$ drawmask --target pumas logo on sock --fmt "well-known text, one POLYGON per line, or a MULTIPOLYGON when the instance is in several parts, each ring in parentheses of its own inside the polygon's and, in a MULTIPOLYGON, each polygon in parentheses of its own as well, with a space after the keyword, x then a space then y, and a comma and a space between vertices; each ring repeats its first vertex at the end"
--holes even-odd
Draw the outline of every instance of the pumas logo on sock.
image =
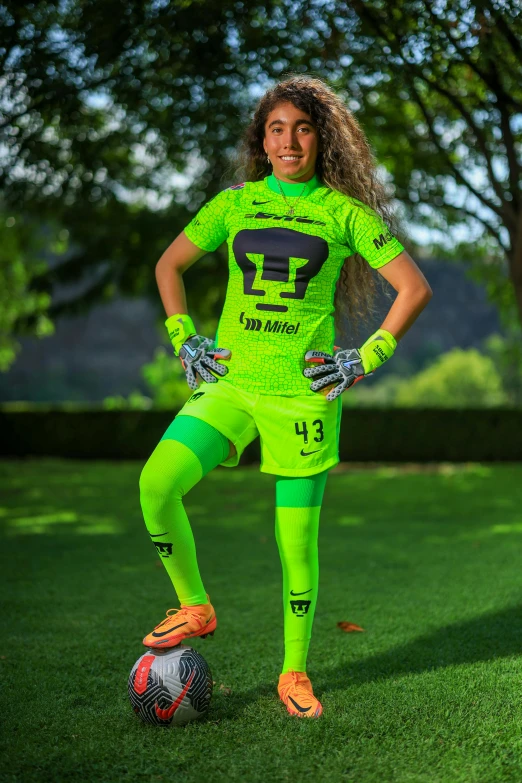
POLYGON ((173 544, 168 542, 159 542, 153 541, 158 553, 162 558, 166 558, 172 554, 173 544))
POLYGON ((296 616, 301 617, 305 616, 308 612, 311 602, 310 600, 291 600, 290 603, 292 611, 296 616))

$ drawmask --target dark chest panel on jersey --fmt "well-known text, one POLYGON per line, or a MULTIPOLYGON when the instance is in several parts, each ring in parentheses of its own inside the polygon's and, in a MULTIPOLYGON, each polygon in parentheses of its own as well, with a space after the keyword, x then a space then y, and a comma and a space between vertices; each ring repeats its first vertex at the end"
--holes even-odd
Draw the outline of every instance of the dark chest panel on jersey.
MULTIPOLYGON (((283 282, 290 282, 290 258, 306 259, 306 263, 296 270, 294 291, 283 291, 278 295, 282 298, 304 299, 309 282, 320 272, 329 255, 328 243, 320 237, 281 227, 259 229, 244 229, 239 231, 234 238, 232 247, 235 259, 243 274, 244 288, 244 295, 264 296, 267 292, 260 288, 254 289, 257 267, 248 257, 248 253, 263 256, 263 265, 261 280, 283 282)), ((286 306, 257 303, 256 309, 284 312, 288 309, 286 306)))

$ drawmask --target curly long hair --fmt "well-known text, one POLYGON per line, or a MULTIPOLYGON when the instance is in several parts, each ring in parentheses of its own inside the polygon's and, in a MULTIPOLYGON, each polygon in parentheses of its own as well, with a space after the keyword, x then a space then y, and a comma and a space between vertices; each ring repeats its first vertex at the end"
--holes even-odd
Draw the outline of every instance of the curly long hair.
MULTIPOLYGON (((391 197, 378 177, 375 158, 364 133, 354 116, 337 95, 321 79, 300 75, 292 75, 266 92, 257 105, 253 118, 244 133, 238 153, 236 174, 244 181, 258 181, 270 174, 272 170, 263 147, 266 118, 277 105, 287 101, 310 116, 318 131, 318 154, 316 162, 316 174, 323 184, 332 189, 359 200, 370 207, 381 216, 394 235, 398 232, 399 224, 391 205, 391 197)), ((378 291, 382 280, 359 254, 353 254, 344 260, 335 294, 335 326, 338 334, 344 336, 346 324, 353 334, 358 334, 361 323, 365 323, 375 314, 378 291)))

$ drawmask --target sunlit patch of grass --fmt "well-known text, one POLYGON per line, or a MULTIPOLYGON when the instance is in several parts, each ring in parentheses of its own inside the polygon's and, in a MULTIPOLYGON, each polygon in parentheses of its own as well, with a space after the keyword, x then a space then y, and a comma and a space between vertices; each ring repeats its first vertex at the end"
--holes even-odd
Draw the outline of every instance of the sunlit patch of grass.
POLYGON ((138 722, 125 695, 127 675, 143 649, 141 640, 177 601, 170 582, 145 528, 139 504, 138 479, 143 464, 48 460, 0 464, 0 592, 2 599, 0 669, 4 739, 0 741, 0 778, 13 783, 120 781, 151 783, 158 781, 249 783, 285 783, 292 778, 320 783, 516 783, 522 779, 520 656, 522 645, 519 536, 522 531, 522 465, 340 466, 328 478, 320 525, 320 590, 307 670, 325 709, 319 721, 299 721, 288 716, 277 698, 276 685, 283 657, 281 570, 274 535, 274 479, 254 468, 218 469, 203 479, 188 495, 186 509, 192 521, 201 573, 219 617, 216 637, 192 642, 208 661, 216 684, 208 719, 177 730, 157 731, 138 722), (340 621, 359 625, 364 633, 346 633, 337 626, 340 621))
POLYGON ((25 516, 18 516, 15 508, 12 513, 4 515, 7 532, 13 534, 51 534, 55 526, 74 525, 74 533, 82 535, 113 534, 122 532, 122 525, 115 518, 87 515, 80 515, 73 511, 67 511, 44 514, 33 514, 25 516))
POLYGON ((341 515, 338 519, 338 524, 341 526, 348 526, 346 527, 355 526, 359 526, 364 524, 364 519, 362 516, 348 515, 341 515))

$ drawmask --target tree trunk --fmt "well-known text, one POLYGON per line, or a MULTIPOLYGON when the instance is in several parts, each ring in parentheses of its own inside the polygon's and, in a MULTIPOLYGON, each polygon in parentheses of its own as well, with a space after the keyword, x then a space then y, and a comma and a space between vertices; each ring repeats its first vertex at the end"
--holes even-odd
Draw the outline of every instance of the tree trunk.
POLYGON ((522 326, 522 205, 518 211, 516 234, 515 234, 512 253, 509 259, 510 277, 514 288, 517 307, 520 325, 522 326))

